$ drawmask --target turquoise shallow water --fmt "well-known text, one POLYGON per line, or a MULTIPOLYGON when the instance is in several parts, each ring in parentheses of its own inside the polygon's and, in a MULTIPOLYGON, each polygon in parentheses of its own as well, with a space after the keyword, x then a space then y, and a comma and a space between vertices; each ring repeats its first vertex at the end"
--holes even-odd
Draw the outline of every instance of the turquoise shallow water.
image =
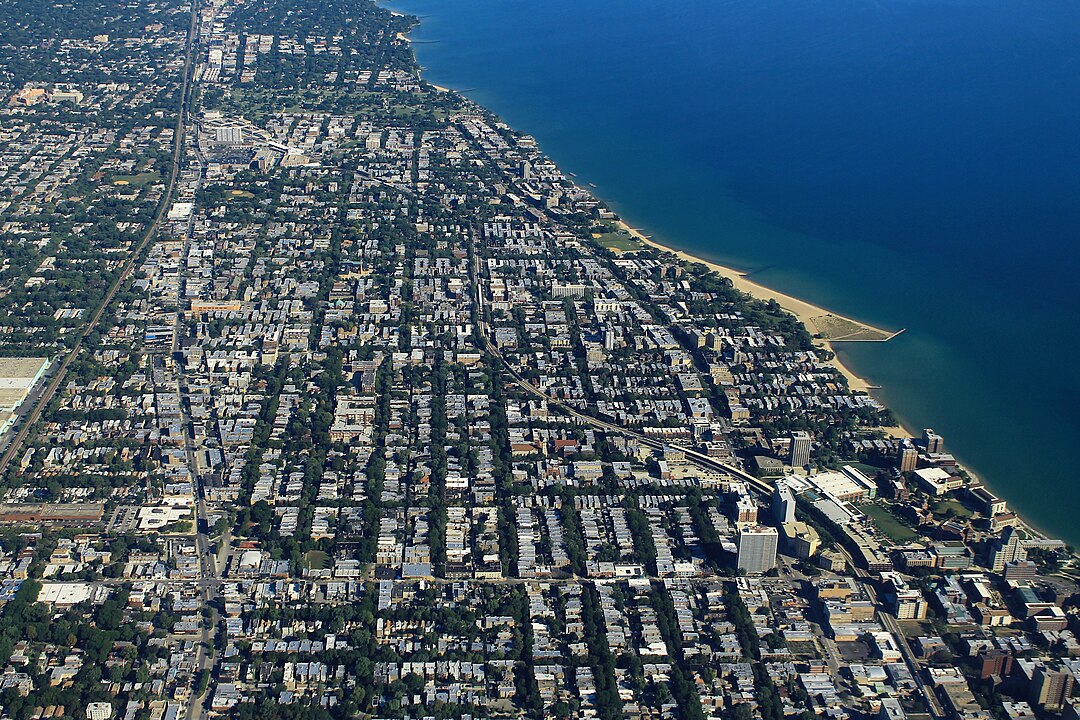
POLYGON ((628 220, 670 244, 753 273, 756 280, 854 317, 907 332, 888 344, 846 345, 841 353, 856 371, 883 386, 880 395, 910 426, 936 428, 953 451, 1038 526, 1075 542, 1080 533, 1071 520, 1078 506, 1072 461, 1080 436, 1073 366, 1080 347, 1080 294, 1075 279, 1080 247, 1080 4, 1056 0, 1038 3, 962 0, 684 0, 680 2, 575 0, 394 0, 386 6, 423 17, 412 37, 428 80, 459 89, 535 137, 562 167, 588 182, 628 220))

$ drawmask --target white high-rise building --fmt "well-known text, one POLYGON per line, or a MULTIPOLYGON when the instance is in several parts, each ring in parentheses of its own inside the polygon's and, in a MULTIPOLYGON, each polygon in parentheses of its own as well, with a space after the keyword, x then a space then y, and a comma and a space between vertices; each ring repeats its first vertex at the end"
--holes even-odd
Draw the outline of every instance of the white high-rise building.
POLYGON ((233 145, 241 145, 244 141, 244 133, 241 127, 226 126, 216 128, 215 133, 215 141, 220 144, 233 145))
POLYGON ((785 525, 793 523, 796 521, 795 509, 796 503, 792 489, 782 480, 778 480, 771 501, 771 508, 776 522, 780 525, 785 525))
POLYGON ((744 528, 739 531, 737 539, 737 568, 748 574, 762 574, 776 567, 776 560, 778 544, 778 531, 772 527, 759 525, 744 528))
POLYGON ((1001 535, 994 543, 990 553, 990 568, 993 572, 1002 573, 1007 563, 1022 561, 1027 559, 1027 552, 1021 541, 1020 534, 1011 526, 1005 528, 1001 535))

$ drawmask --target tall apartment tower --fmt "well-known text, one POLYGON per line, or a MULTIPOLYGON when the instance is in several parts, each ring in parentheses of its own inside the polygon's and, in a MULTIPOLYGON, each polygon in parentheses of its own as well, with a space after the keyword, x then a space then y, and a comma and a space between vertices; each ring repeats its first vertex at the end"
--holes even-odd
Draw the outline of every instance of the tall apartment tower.
POLYGON ((802 431, 796 431, 791 433, 791 444, 789 452, 789 465, 792 467, 803 467, 809 464, 810 460, 811 444, 811 438, 808 432, 802 431))
POLYGON ((778 480, 773 494, 771 500, 771 508, 775 519, 778 524, 784 525, 796 522, 795 509, 796 502, 791 488, 782 480, 778 480))
POLYGON ((944 440, 942 436, 936 434, 934 430, 929 428, 923 430, 923 442, 927 453, 944 453, 944 440))
POLYGON ((1037 668, 1033 681, 1033 699, 1037 705, 1050 712, 1057 713, 1063 710, 1072 696, 1076 678, 1065 668, 1052 668, 1045 665, 1037 668))
POLYGON ((990 568, 993 572, 1002 573, 1007 563, 1022 561, 1027 559, 1027 552, 1021 541, 1019 534, 1012 526, 1006 527, 990 551, 990 568))
POLYGON ((737 538, 737 568, 748 574, 759 574, 767 572, 776 566, 776 561, 778 542, 778 531, 772 527, 759 525, 740 529, 737 538))
POLYGON ((918 451, 914 444, 909 440, 904 440, 897 451, 897 462, 900 472, 907 473, 915 470, 918 462, 918 451))

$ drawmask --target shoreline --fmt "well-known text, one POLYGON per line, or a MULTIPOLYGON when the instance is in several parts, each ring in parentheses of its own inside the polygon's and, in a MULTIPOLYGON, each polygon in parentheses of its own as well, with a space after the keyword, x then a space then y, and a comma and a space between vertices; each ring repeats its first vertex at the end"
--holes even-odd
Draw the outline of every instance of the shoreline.
MULTIPOLYGON (((891 332, 841 315, 794 296, 775 290, 749 279, 749 274, 655 241, 620 218, 616 222, 617 226, 644 244, 661 251, 670 253, 689 262, 702 264, 732 282, 733 287, 757 299, 765 301, 774 300, 785 310, 795 316, 811 335, 815 346, 827 350, 833 357, 826 362, 843 376, 852 390, 869 394, 880 388, 856 373, 841 360, 834 346, 834 342, 887 342, 905 330, 891 332), (818 337, 823 334, 814 319, 834 318, 851 326, 879 336, 871 338, 834 338, 818 337)), ((881 429, 891 437, 918 437, 898 418, 898 426, 881 429)), ((431 82, 423 78, 422 68, 417 64, 418 79, 440 92, 448 93, 457 91, 431 82)), ((412 46, 414 42, 410 36, 411 30, 397 33, 396 38, 412 46)), ((407 15, 388 8, 393 15, 402 16, 407 15)), ((595 188, 584 188, 589 194, 594 194, 595 188)))
MULTIPOLYGON (((664 244, 653 239, 620 219, 616 221, 616 226, 649 247, 674 255, 683 260, 704 265, 714 272, 732 281, 735 288, 757 299, 765 301, 774 300, 785 310, 793 315, 813 334, 813 318, 828 314, 885 333, 889 332, 832 312, 807 301, 773 289, 748 279, 748 274, 664 244)), ((814 337, 814 344, 833 352, 833 358, 827 362, 847 379, 851 389, 873 395, 873 391, 881 388, 858 375, 840 359, 831 341, 814 337)), ((1016 513, 1016 526, 1033 538, 1046 539, 1059 539, 1056 535, 1040 528, 1014 509, 1016 513)), ((897 425, 878 428, 891 438, 918 438, 919 434, 905 424, 903 418, 897 417, 897 425)), ((960 466, 968 472, 977 483, 989 488, 989 483, 980 475, 976 474, 968 463, 960 462, 960 466)), ((899 330, 876 342, 886 342, 905 331, 899 330)), ((860 342, 851 340, 839 342, 860 342)))
MULTIPOLYGON (((890 332, 836 313, 799 298, 773 289, 749 279, 747 273, 728 267, 654 240, 620 219, 616 223, 618 227, 649 247, 672 254, 685 261, 701 264, 731 281, 734 288, 762 301, 773 300, 785 310, 795 316, 813 336, 819 334, 815 319, 826 317, 835 318, 883 335, 881 339, 867 340, 843 340, 814 337, 815 346, 826 349, 834 356, 828 363, 837 369, 846 379, 853 390, 869 393, 880 387, 871 383, 857 374, 840 359, 834 346, 835 342, 886 342, 902 332, 890 332)), ((889 430, 911 430, 901 427, 889 430)))
MULTIPOLYGON (((647 246, 674 255, 691 263, 699 263, 731 281, 735 288, 757 299, 765 301, 774 300, 784 309, 796 317, 812 336, 817 335, 815 318, 834 318, 865 329, 881 336, 873 338, 813 338, 814 346, 829 350, 833 357, 827 362, 845 377, 851 389, 873 395, 873 391, 882 389, 857 374, 841 360, 833 344, 839 342, 887 342, 906 330, 888 331, 833 312, 802 299, 773 289, 749 279, 748 273, 711 261, 654 240, 629 225, 621 218, 616 221, 616 226, 647 246)), ((1043 530, 1013 508, 1016 514, 1017 526, 1031 537, 1057 539, 1058 535, 1043 530)), ((906 425, 904 418, 896 417, 897 425, 878 429, 888 436, 895 438, 916 438, 920 435, 906 425)), ((439 92, 458 93, 454 88, 441 86, 424 79, 422 69, 417 62, 417 79, 439 92)), ((399 34, 398 38, 410 46, 415 61, 415 44, 410 36, 412 29, 399 34)), ((991 487, 984 478, 973 473, 969 464, 960 462, 961 467, 967 469, 980 484, 991 487)), ((576 186, 581 187, 574 173, 560 171, 576 186)), ((596 187, 582 187, 587 192, 595 196, 596 187)), ((393 0, 377 0, 377 4, 383 7, 393 0)), ((392 14, 402 16, 407 14, 387 8, 392 14)))
MULTIPOLYGON (((620 218, 615 224, 643 244, 660 251, 670 253, 683 260, 704 265, 714 272, 730 280, 735 288, 759 300, 774 300, 784 309, 796 317, 813 336, 815 326, 813 318, 828 314, 884 333, 889 332, 832 312, 807 301, 770 288, 747 278, 748 274, 664 244, 652 239, 620 218)), ((840 359, 831 341, 814 337, 814 344, 832 352, 833 358, 827 362, 847 379, 851 389, 873 395, 872 391, 881 388, 858 375, 840 359)), ((1016 526, 1032 538, 1045 539, 1059 539, 1055 535, 1040 528, 1014 510, 1016 514, 1016 526)), ((878 428, 888 436, 895 438, 916 438, 920 435, 905 424, 902 418, 897 417, 897 425, 878 428)), ((969 464, 961 462, 960 466, 967 470, 979 485, 990 487, 986 480, 972 471, 969 464)), ((903 329, 875 342, 886 342, 902 333, 903 329)), ((859 342, 857 339, 839 342, 859 342)))

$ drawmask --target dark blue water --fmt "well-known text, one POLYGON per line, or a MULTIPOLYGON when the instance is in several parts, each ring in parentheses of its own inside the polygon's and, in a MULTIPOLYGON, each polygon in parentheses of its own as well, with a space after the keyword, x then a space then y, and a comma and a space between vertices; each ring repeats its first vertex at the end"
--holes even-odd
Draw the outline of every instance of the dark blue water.
POLYGON ((577 174, 630 221, 672 245, 753 272, 755 280, 866 321, 908 331, 890 344, 845 345, 843 357, 856 371, 884 387, 880 395, 910 426, 932 426, 946 437, 947 446, 1038 526, 1078 542, 1073 459, 1080 447, 1079 393, 1073 371, 1080 348, 1080 293, 1075 278, 1080 252, 1080 2, 973 0, 682 0, 678 2, 575 0, 394 0, 389 7, 422 16, 415 48, 428 80, 462 90, 521 130, 532 133, 563 168, 577 174))

